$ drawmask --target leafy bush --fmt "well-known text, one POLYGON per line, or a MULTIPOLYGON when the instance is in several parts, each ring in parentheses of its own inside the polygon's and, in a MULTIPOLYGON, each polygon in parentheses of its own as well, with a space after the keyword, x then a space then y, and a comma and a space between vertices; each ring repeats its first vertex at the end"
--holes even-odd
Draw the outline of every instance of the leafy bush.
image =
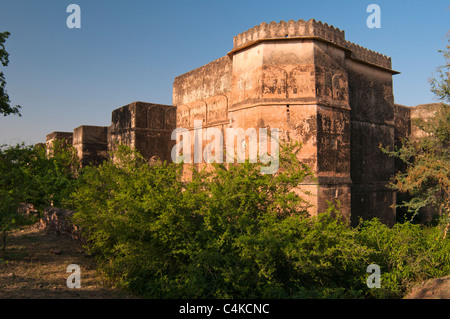
POLYGON ((2 244, 1 257, 5 256, 7 236, 11 230, 35 221, 32 217, 19 213, 19 207, 24 204, 32 204, 38 208, 43 208, 52 204, 59 205, 71 193, 77 173, 78 163, 74 149, 56 141, 51 149, 51 154, 47 154, 46 148, 41 146, 27 146, 20 144, 13 146, 0 146, 0 231, 2 235, 2 244))
POLYGON ((19 145, 12 147, 0 146, 0 229, 2 242, 0 258, 4 258, 7 244, 7 237, 10 231, 26 223, 26 218, 18 212, 20 204, 23 203, 27 196, 27 186, 29 179, 29 173, 27 169, 28 165, 33 153, 32 147, 26 147, 23 145, 19 145))
POLYGON ((450 45, 446 46, 446 51, 439 51, 444 54, 446 64, 438 68, 439 78, 431 79, 432 91, 441 102, 428 119, 413 119, 414 124, 423 134, 419 137, 413 135, 403 140, 401 146, 392 151, 382 148, 383 152, 400 160, 406 168, 400 171, 392 178, 391 187, 410 199, 403 202, 400 206, 408 209, 412 220, 423 208, 432 207, 436 209, 441 223, 447 223, 446 233, 450 228, 450 105, 444 102, 450 102, 450 45))
MULTIPOLYGON (((194 172, 192 180, 186 184, 181 181, 181 167, 174 164, 157 163, 150 165, 137 153, 121 145, 113 158, 97 168, 88 168, 79 180, 79 186, 73 196, 73 208, 77 211, 74 222, 81 226, 89 243, 89 250, 96 254, 102 269, 114 282, 153 297, 177 297, 182 296, 207 297, 258 296, 265 289, 277 289, 277 281, 283 272, 272 273, 272 268, 278 268, 277 252, 260 261, 261 253, 251 255, 247 247, 248 242, 255 241, 254 245, 263 250, 266 243, 277 249, 282 239, 276 241, 264 236, 270 229, 270 225, 293 216, 306 216, 308 204, 291 189, 302 180, 313 175, 308 168, 295 161, 286 161, 285 171, 274 176, 260 174, 260 166, 247 163, 239 165, 216 165, 213 172, 194 172), (276 264, 265 270, 257 263, 276 264)), ((288 156, 295 157, 295 152, 287 152, 288 156)))
POLYGON ((63 206, 65 201, 73 191, 76 180, 80 172, 80 164, 75 148, 61 140, 54 140, 48 148, 40 145, 33 146, 33 155, 30 160, 28 167, 29 175, 28 202, 32 203, 38 208, 42 209, 52 205, 58 207, 63 206))
POLYGON ((389 298, 402 296, 408 291, 412 284, 428 279, 446 276, 450 274, 450 240, 444 237, 445 233, 444 224, 437 227, 429 227, 421 225, 416 225, 409 222, 395 224, 391 229, 376 219, 364 222, 359 226, 357 240, 363 245, 371 249, 370 261, 381 267, 381 289, 374 289, 369 292, 371 296, 389 298))
POLYGON ((97 256, 101 268, 109 278, 122 286, 137 286, 144 282, 146 274, 157 274, 162 272, 166 275, 176 271, 182 263, 184 245, 191 231, 195 230, 196 219, 191 216, 186 208, 182 210, 180 196, 183 197, 183 185, 178 179, 180 168, 174 165, 157 164, 149 166, 140 154, 120 145, 113 160, 106 161, 98 167, 87 167, 78 180, 78 186, 73 195, 72 205, 78 211, 75 215, 75 223, 81 226, 89 244, 88 249, 97 256))
POLYGON ((192 181, 185 183, 181 181, 182 167, 175 164, 157 163, 150 165, 136 152, 120 145, 114 158, 98 167, 87 168, 79 179, 76 190, 72 196, 72 208, 77 211, 73 221, 82 227, 89 251, 96 256, 101 271, 117 286, 129 289, 143 296, 154 298, 395 298, 402 297, 413 281, 450 274, 450 240, 443 240, 443 228, 432 228, 406 223, 389 228, 377 220, 367 221, 354 228, 339 214, 339 206, 331 202, 328 210, 316 216, 308 216, 309 204, 294 189, 299 183, 313 177, 309 169, 297 161, 295 153, 288 146, 283 153, 281 163, 286 163, 276 175, 262 175, 258 164, 216 165, 212 171, 193 172, 192 181), (366 284, 367 265, 377 263, 382 269, 382 289, 369 289, 366 284))

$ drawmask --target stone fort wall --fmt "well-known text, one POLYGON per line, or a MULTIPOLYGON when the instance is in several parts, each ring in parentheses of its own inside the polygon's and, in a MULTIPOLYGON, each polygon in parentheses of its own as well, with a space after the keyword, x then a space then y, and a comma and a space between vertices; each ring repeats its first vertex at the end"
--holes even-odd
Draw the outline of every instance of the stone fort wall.
POLYGON ((355 223, 359 218, 378 217, 388 224, 394 224, 396 194, 386 186, 396 170, 396 162, 380 151, 379 145, 392 146, 398 143, 401 136, 407 136, 413 132, 410 109, 394 104, 392 76, 399 72, 394 71, 389 57, 362 47, 346 40, 344 31, 312 19, 274 23, 263 23, 235 36, 232 49, 220 58, 175 78, 173 84, 173 105, 162 105, 136 101, 113 111, 110 127, 78 129, 74 132, 74 140, 85 165, 100 162, 118 141, 138 149, 148 159, 155 157, 171 161, 171 150, 175 143, 170 137, 174 128, 187 128, 193 138, 195 133, 194 122, 199 120, 203 128, 214 127, 225 133, 226 128, 279 128, 282 140, 302 142, 303 147, 298 158, 311 166, 318 177, 318 182, 306 181, 300 188, 311 192, 310 202, 314 205, 313 214, 326 209, 328 201, 339 200, 344 213, 355 223), (91 140, 98 141, 98 145, 86 142, 91 140))

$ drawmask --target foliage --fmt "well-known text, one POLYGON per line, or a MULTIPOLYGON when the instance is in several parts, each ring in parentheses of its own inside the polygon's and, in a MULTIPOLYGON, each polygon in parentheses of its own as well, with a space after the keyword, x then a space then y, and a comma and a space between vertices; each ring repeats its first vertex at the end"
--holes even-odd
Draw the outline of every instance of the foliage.
POLYGON ((370 261, 380 266, 381 270, 381 288, 369 290, 370 296, 381 298, 395 298, 402 297, 410 289, 412 284, 433 278, 448 276, 450 272, 450 240, 444 237, 446 233, 442 224, 436 227, 413 224, 409 222, 395 224, 391 229, 377 219, 361 222, 358 229, 357 241, 371 250, 370 261))
POLYGON ((178 180, 179 168, 175 166, 168 166, 158 163, 150 167, 139 153, 120 145, 113 158, 96 167, 87 167, 78 180, 78 186, 73 195, 72 205, 77 211, 75 222, 82 227, 89 242, 89 251, 96 254, 100 265, 109 277, 124 285, 135 282, 143 270, 157 274, 162 271, 167 272, 176 272, 181 256, 182 246, 188 236, 187 229, 195 229, 196 219, 192 217, 188 208, 181 209, 179 197, 183 195, 183 184, 178 180))
POLYGON ((72 191, 71 187, 74 183, 78 166, 78 162, 74 150, 61 142, 55 141, 48 155, 46 148, 41 146, 27 146, 20 144, 13 146, 0 146, 0 231, 2 235, 2 259, 5 253, 7 236, 10 231, 33 220, 18 210, 24 204, 32 204, 37 208, 43 208, 54 203, 58 205, 62 203, 63 199, 72 191))
POLYGON ((450 70, 450 45, 446 45, 446 50, 439 50, 439 52, 443 54, 446 62, 445 65, 438 67, 437 71, 439 79, 435 78, 431 79, 431 84, 432 92, 442 101, 446 102, 450 102, 450 78, 449 74, 450 70))
MULTIPOLYGON (((75 222, 82 227, 89 242, 89 250, 95 253, 108 276, 125 286, 129 286, 150 296, 165 297, 184 295, 193 297, 251 295, 250 290, 260 289, 254 276, 264 276, 245 265, 253 265, 251 256, 246 253, 245 241, 254 240, 272 223, 294 214, 306 215, 307 203, 292 191, 285 191, 312 173, 298 165, 289 173, 285 172, 272 176, 260 174, 260 166, 247 163, 227 166, 216 164, 213 172, 194 172, 191 182, 183 183, 181 179, 182 167, 174 164, 156 163, 149 166, 138 153, 121 146, 114 157, 116 161, 107 161, 98 168, 87 168, 79 180, 79 186, 73 196, 73 207, 76 211, 75 222)), ((266 262, 277 262, 273 259, 266 262)))
POLYGON ((72 196, 72 208, 76 210, 74 222, 82 227, 89 252, 96 256, 100 269, 114 284, 151 298, 365 298, 402 297, 412 281, 449 274, 450 239, 442 240, 443 228, 429 228, 408 223, 389 228, 376 220, 361 223, 359 227, 351 228, 347 219, 340 215, 338 203, 330 203, 328 211, 310 217, 307 212, 309 205, 293 187, 313 176, 308 168, 297 161, 291 147, 286 147, 282 154, 280 170, 275 176, 261 174, 258 164, 223 165, 215 163, 213 171, 194 171, 191 182, 181 182, 182 168, 177 164, 156 163, 149 165, 137 152, 120 145, 113 161, 106 161, 99 168, 89 167, 79 179, 77 188, 72 196), (369 289, 366 284, 366 268, 371 262, 382 266, 382 289, 369 289))
POLYGON ((75 148, 71 145, 67 145, 66 141, 56 139, 47 147, 43 145, 36 145, 33 149, 33 156, 29 164, 30 185, 28 193, 28 202, 33 203, 37 208, 42 209, 49 206, 63 206, 65 201, 73 190, 77 178, 80 173, 80 163, 75 148))
POLYGON ((28 184, 29 176, 27 168, 33 153, 32 147, 26 147, 22 145, 8 148, 4 146, 0 147, 0 231, 2 235, 2 245, 1 258, 4 258, 5 254, 7 235, 13 229, 25 223, 25 218, 18 213, 19 206, 27 196, 27 187, 23 186, 28 184))
MULTIPOLYGON (((5 88, 6 84, 4 73, 0 70, 0 114, 3 114, 5 116, 12 114, 16 114, 21 116, 19 109, 22 108, 18 105, 11 107, 10 104, 10 100, 5 88)), ((10 36, 10 32, 4 31, 6 32, 0 32, 0 62, 5 68, 9 63, 9 53, 6 51, 4 43, 9 36, 10 36)))
MULTIPOLYGON (((450 212, 450 174, 450 105, 442 103, 428 120, 418 119, 415 124, 424 132, 423 137, 418 138, 412 137, 404 140, 401 147, 393 151, 383 150, 407 164, 406 170, 400 172, 393 178, 392 187, 402 193, 409 193, 413 199, 402 204, 415 216, 422 208, 429 206, 438 208, 440 216, 447 220, 450 212)), ((437 79, 432 80, 432 91, 443 101, 450 101, 449 81, 450 61, 449 45, 444 55, 447 61, 446 65, 438 69, 440 76, 440 83, 437 79)))

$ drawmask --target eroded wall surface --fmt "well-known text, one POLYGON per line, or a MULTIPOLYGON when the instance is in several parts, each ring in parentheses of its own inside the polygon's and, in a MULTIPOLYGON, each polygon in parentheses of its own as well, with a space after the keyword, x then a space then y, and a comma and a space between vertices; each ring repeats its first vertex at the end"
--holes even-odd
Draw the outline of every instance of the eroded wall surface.
MULTIPOLYGON (((74 142, 80 154, 86 158, 100 154, 93 145, 104 145, 105 133, 108 152, 114 150, 117 142, 128 145, 138 150, 148 159, 155 157, 168 161, 172 161, 172 149, 179 140, 171 140, 174 128, 184 129, 191 143, 191 162, 195 162, 195 144, 200 147, 200 157, 216 138, 206 132, 220 132, 223 138, 223 152, 229 145, 233 149, 243 148, 248 156, 252 147, 249 134, 226 139, 228 129, 242 129, 244 133, 262 129, 279 129, 281 142, 297 141, 303 145, 298 159, 311 166, 318 180, 307 180, 299 187, 312 193, 307 199, 315 206, 309 212, 316 214, 325 210, 329 201, 339 200, 343 213, 355 223, 361 218, 378 217, 387 224, 394 223, 396 194, 387 187, 390 177, 400 168, 398 163, 380 151, 380 145, 389 148, 399 144, 402 137, 422 134, 411 124, 410 117, 420 117, 427 112, 425 107, 414 110, 394 104, 392 76, 399 72, 393 71, 390 58, 345 40, 345 32, 327 24, 313 20, 263 23, 234 36, 232 49, 225 56, 175 78, 173 85, 173 106, 141 102, 134 102, 112 111, 111 127, 101 128, 101 137, 84 129, 76 130, 74 142), (92 144, 88 142, 87 136, 97 136, 92 144)), ((206 163, 193 163, 186 166, 195 168, 208 167, 206 163)))
POLYGON ((112 120, 108 140, 109 140, 108 147, 109 151, 115 150, 117 143, 124 144, 139 151, 145 158, 150 159, 155 157, 163 161, 171 161, 170 153, 174 143, 171 139, 171 133, 175 128, 176 110, 173 106, 141 102, 134 102, 117 109, 112 112, 112 120))
POLYGON ((58 140, 62 141, 70 145, 72 145, 73 141, 73 133, 71 132, 64 132, 56 131, 46 135, 46 145, 48 149, 52 144, 53 141, 58 140))
MULTIPOLYGON (((395 219, 395 193, 386 187, 390 177, 394 172, 394 161, 381 152, 379 145, 394 146, 394 102, 392 90, 392 75, 398 72, 391 70, 391 61, 388 57, 361 47, 346 40, 344 31, 314 20, 291 21, 258 25, 234 37, 234 47, 226 56, 176 78, 174 82, 173 104, 177 107, 177 127, 189 128, 193 139, 195 135, 193 127, 195 119, 207 127, 215 125, 223 131, 229 128, 255 129, 264 128, 276 128, 280 130, 280 139, 286 141, 297 141, 303 144, 298 158, 308 164, 316 174, 318 182, 306 181, 302 187, 314 194, 309 199, 315 206, 313 214, 327 209, 327 201, 340 200, 342 212, 354 221, 361 217, 379 217, 390 225, 395 219), (211 119, 210 110, 215 110, 220 115, 216 122, 211 119)), ((224 141, 237 145, 249 145, 249 140, 246 136, 242 141, 224 141)))
POLYGON ((78 157, 80 161, 81 166, 85 166, 90 165, 96 166, 100 164, 108 158, 108 127, 100 126, 90 126, 84 125, 74 129, 73 138, 73 145, 77 151, 78 157))

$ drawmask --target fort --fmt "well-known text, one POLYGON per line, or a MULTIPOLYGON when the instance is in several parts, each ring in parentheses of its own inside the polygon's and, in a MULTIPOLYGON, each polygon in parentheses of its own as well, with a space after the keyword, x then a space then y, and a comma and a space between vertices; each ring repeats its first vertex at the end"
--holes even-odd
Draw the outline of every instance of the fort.
POLYGON ((312 193, 308 199, 314 206, 313 213, 324 211, 328 201, 339 199, 343 213, 353 221, 363 218, 377 217, 387 224, 395 223, 396 192, 387 187, 390 178, 398 168, 395 160, 382 152, 379 146, 392 147, 402 139, 416 132, 411 120, 423 107, 410 107, 394 104, 393 75, 400 73, 392 69, 391 58, 345 40, 345 32, 327 24, 312 20, 263 23, 235 36, 231 50, 218 59, 175 78, 173 84, 173 105, 163 105, 144 102, 134 102, 114 110, 110 127, 82 126, 71 132, 53 132, 47 136, 47 143, 56 138, 63 138, 74 145, 83 165, 97 164, 106 158, 117 142, 126 144, 138 150, 148 159, 155 157, 171 162, 171 151, 176 142, 170 138, 174 128, 186 128, 194 136, 196 129, 193 122, 201 121, 203 128, 216 128, 224 132, 228 128, 278 128, 281 140, 302 142, 299 159, 310 165, 318 180, 304 182, 300 187, 312 193))

